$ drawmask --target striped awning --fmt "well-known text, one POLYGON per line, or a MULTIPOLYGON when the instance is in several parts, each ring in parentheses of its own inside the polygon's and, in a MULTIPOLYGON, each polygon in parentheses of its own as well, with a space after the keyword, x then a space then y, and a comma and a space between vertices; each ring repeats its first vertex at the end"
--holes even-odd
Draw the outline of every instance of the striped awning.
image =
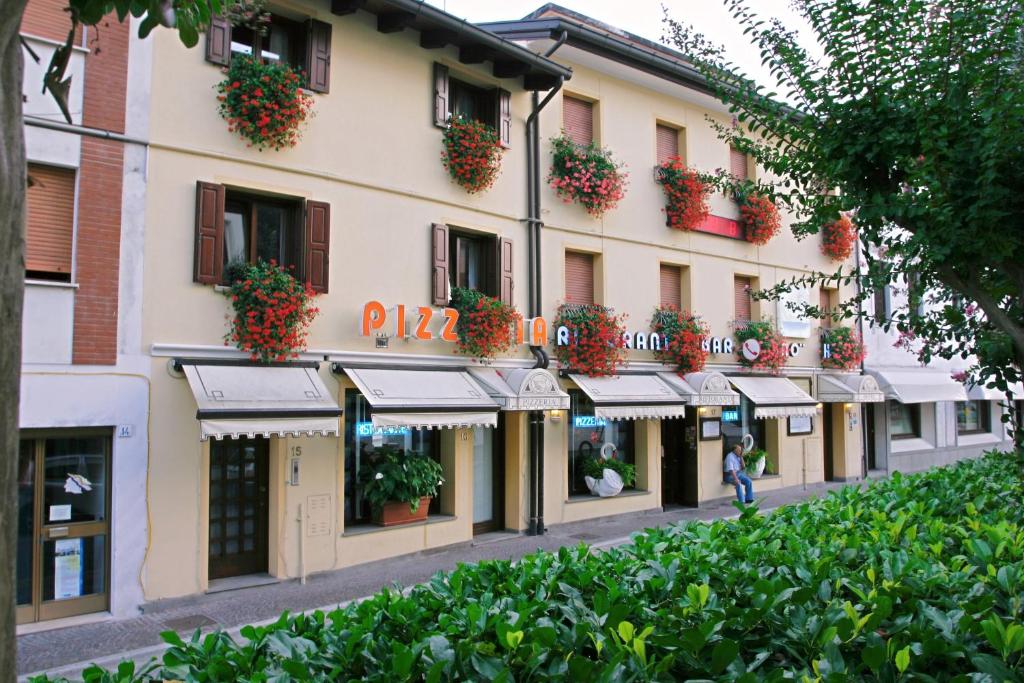
POLYGON ((608 377, 590 377, 582 375, 570 375, 570 379, 594 402, 596 417, 614 420, 677 418, 683 417, 687 400, 656 375, 652 374, 625 374, 608 377))
POLYGON ((759 419, 798 416, 814 416, 817 411, 817 401, 789 379, 782 377, 729 376, 730 382, 755 405, 754 417, 759 419))
POLYGON ((869 375, 842 375, 820 374, 817 379, 817 397, 819 401, 830 403, 850 403, 883 402, 886 398, 874 378, 869 375))

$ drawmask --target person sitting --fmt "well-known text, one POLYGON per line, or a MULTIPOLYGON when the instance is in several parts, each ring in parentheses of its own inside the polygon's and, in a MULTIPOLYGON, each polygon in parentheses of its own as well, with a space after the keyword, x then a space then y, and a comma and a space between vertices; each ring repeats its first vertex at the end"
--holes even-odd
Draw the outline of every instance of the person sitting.
POLYGON ((742 504, 749 504, 754 502, 752 481, 745 471, 745 466, 743 456, 743 448, 741 444, 735 444, 731 452, 726 456, 724 466, 724 483, 734 485, 738 501, 742 504))

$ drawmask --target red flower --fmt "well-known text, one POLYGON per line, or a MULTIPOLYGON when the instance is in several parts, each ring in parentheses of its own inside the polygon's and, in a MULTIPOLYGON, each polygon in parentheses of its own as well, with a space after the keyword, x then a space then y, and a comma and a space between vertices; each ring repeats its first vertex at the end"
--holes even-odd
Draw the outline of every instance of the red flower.
POLYGON ((567 203, 574 201, 582 205, 589 214, 595 217, 601 217, 603 213, 613 208, 624 197, 628 176, 622 169, 622 165, 613 160, 610 152, 593 144, 586 146, 578 145, 563 135, 552 140, 553 160, 548 179, 550 186, 567 203))
POLYGON ((467 121, 457 117, 451 121, 445 132, 442 161, 454 181, 471 193, 476 193, 487 189, 492 185, 500 170, 500 164, 504 151, 496 133, 490 126, 478 121, 467 121))
POLYGON ((659 179, 666 197, 666 211, 668 226, 678 230, 688 231, 696 229, 709 215, 709 208, 706 197, 712 193, 712 186, 703 182, 697 172, 686 167, 678 156, 671 158, 659 167, 659 179))
POLYGON ((767 244, 778 232, 781 227, 781 217, 775 204, 768 199, 755 194, 749 194, 741 199, 740 210, 740 221, 745 228, 746 240, 754 244, 761 245, 767 244))
POLYGON ((841 216, 840 218, 825 225, 822 229, 822 252, 835 261, 843 261, 851 255, 857 236, 856 229, 852 221, 846 216, 841 216))
POLYGON ((652 330, 661 337, 661 349, 654 349, 654 355, 658 360, 673 365, 680 375, 703 371, 709 353, 704 346, 709 334, 709 327, 699 317, 687 311, 681 311, 673 305, 657 308, 652 318, 652 330))
POLYGON ((288 66, 277 62, 264 63, 250 57, 236 55, 231 62, 227 78, 217 86, 220 113, 228 123, 229 131, 238 133, 248 140, 249 145, 261 150, 269 147, 277 150, 293 146, 298 140, 298 129, 312 114, 312 97, 301 88, 301 82, 288 66))
POLYGON ((615 316, 612 310, 598 305, 580 305, 564 304, 559 307, 553 324, 556 329, 565 325, 569 332, 569 344, 556 346, 556 356, 563 367, 590 376, 608 376, 615 375, 619 366, 625 362, 625 316, 615 316))

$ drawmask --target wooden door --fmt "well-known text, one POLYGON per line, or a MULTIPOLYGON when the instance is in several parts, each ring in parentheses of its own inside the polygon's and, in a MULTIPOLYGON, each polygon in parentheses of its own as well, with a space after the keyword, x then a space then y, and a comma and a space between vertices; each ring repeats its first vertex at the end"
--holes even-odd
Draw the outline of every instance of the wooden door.
POLYGON ((661 420, 662 430, 662 506, 675 505, 697 506, 697 420, 696 411, 689 411, 683 419, 665 419, 661 420))
POLYGON ((823 434, 824 442, 823 446, 824 468, 823 467, 825 481, 834 481, 834 455, 833 404, 831 403, 824 403, 822 416, 823 426, 823 434))
POLYGON ((212 441, 210 448, 209 547, 209 579, 267 572, 268 568, 268 487, 269 475, 268 440, 261 437, 212 441))

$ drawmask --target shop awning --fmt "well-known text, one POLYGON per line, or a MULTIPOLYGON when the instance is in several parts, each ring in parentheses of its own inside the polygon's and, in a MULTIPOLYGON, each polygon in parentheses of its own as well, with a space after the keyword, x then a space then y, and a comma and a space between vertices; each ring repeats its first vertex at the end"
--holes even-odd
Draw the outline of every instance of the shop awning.
MULTIPOLYGON (((968 400, 1007 401, 1007 394, 995 388, 990 388, 982 384, 977 385, 969 385, 967 392, 968 400)), ((1013 400, 1016 401, 1024 399, 1024 386, 1020 383, 1010 384, 1008 388, 1013 395, 1013 400)))
POLYGON ((470 368, 469 373, 486 390, 488 394, 503 410, 510 411, 545 410, 567 410, 570 405, 569 395, 560 389, 554 376, 546 370, 538 368, 527 369, 523 368, 512 369, 470 368))
POLYGON ((483 387, 465 370, 436 368, 424 369, 360 368, 346 367, 342 369, 372 406, 371 417, 374 427, 400 426, 423 429, 446 428, 493 427, 497 425, 498 404, 493 401, 483 387))
POLYGON ((731 389, 727 378, 719 372, 691 373, 681 377, 676 373, 664 372, 657 375, 679 393, 687 398, 689 405, 704 406, 715 406, 738 405, 740 400, 739 394, 731 389))
POLYGON ((771 377, 731 376, 729 381, 755 405, 754 418, 777 418, 795 416, 815 416, 817 401, 793 382, 783 377, 771 377))
POLYGON ((887 399, 895 400, 905 404, 917 403, 967 400, 967 394, 963 385, 957 382, 944 372, 935 372, 922 369, 905 370, 901 369, 891 370, 868 369, 866 372, 876 378, 887 399))
POLYGON ((312 435, 337 436, 339 432, 339 417, 342 411, 319 377, 315 363, 300 363, 264 366, 245 364, 220 364, 203 361, 179 360, 178 364, 185 374, 198 406, 197 415, 201 428, 201 439, 249 436, 291 436, 312 435))
POLYGON ((817 385, 817 397, 819 401, 830 403, 856 403, 881 402, 885 400, 885 396, 879 387, 876 380, 871 375, 841 375, 819 374, 817 385))
POLYGON ((569 375, 573 382, 583 390, 595 405, 595 416, 612 420, 627 419, 683 418, 687 398, 679 394, 655 374, 624 374, 608 377, 590 377, 582 375, 569 375))

